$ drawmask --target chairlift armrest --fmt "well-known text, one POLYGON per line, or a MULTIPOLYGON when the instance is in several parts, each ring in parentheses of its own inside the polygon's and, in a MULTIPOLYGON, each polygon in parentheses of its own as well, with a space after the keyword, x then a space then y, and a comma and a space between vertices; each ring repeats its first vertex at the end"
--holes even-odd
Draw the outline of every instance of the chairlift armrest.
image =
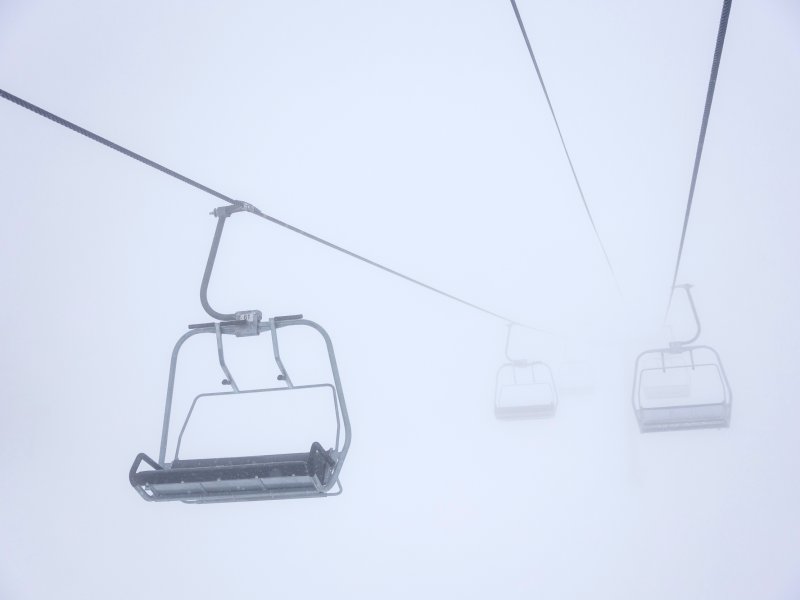
POLYGON ((150 457, 144 453, 139 453, 134 460, 134 461, 129 472, 129 480, 132 486, 136 487, 135 477, 142 462, 144 462, 156 470, 164 470, 164 468, 150 457))
POLYGON ((308 457, 312 458, 316 455, 321 456, 326 463, 332 468, 336 466, 336 461, 322 446, 319 442, 313 442, 311 448, 311 449, 308 457))
POLYGON ((275 322, 279 322, 297 320, 303 319, 303 314, 297 314, 293 315, 288 315, 272 317, 275 322))

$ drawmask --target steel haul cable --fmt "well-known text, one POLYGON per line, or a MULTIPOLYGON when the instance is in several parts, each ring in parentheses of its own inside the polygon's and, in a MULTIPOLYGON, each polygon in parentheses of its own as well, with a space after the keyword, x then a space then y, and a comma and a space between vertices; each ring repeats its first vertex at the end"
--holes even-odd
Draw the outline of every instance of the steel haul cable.
POLYGON ((667 310, 668 313, 672 299, 679 272, 687 232, 696 185, 710 114, 725 39, 732 0, 724 0, 722 8, 715 49, 702 120, 696 152, 689 192, 674 272, 667 310))
POLYGON ((244 203, 198 182, 80 126, 8 92, 0 88, 0 97, 51 121, 88 138, 195 188, 233 205, 246 205, 251 212, 272 223, 343 254, 456 302, 511 324, 519 325, 528 329, 550 334, 550 331, 522 323, 425 283, 347 249, 263 212, 250 204, 244 203))
POLYGON ((602 252, 617 289, 621 289, 605 246, 600 235, 587 201, 564 137, 536 58, 525 26, 515 0, 510 0, 516 19, 523 37, 534 68, 552 117, 562 146, 583 205, 591 226, 602 252))

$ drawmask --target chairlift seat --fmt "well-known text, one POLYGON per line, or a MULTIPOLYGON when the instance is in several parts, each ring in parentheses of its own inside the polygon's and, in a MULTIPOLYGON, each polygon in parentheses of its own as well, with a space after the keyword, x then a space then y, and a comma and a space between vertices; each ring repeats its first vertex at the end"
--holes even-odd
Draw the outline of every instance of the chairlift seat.
POLYGON ((519 375, 520 367, 513 364, 502 365, 498 373, 495 397, 495 418, 507 420, 520 419, 541 419, 554 417, 557 409, 558 396, 549 367, 543 363, 533 363, 524 365, 521 370, 529 379, 521 381, 519 375), (543 369, 538 378, 533 370, 537 364, 543 369))
POLYGON ((325 451, 320 444, 315 442, 309 452, 258 456, 200 459, 178 459, 165 468, 144 454, 138 454, 131 468, 130 483, 148 501, 164 501, 179 500, 196 503, 222 502, 276 498, 325 496, 327 485, 333 476, 336 460, 330 451, 325 451), (137 471, 143 461, 149 464, 153 470, 137 471))
POLYGON ((549 418, 555 415, 558 402, 558 394, 551 369, 547 363, 512 356, 509 350, 514 323, 509 323, 506 337, 505 350, 507 362, 499 367, 496 375, 494 408, 495 418, 504 420, 549 418))
POLYGON ((672 349, 648 350, 639 355, 636 362, 633 395, 633 405, 641 433, 683 430, 726 428, 730 425, 732 400, 730 386, 718 353, 709 346, 687 346, 678 350, 672 349), (682 355, 688 356, 686 364, 663 365, 657 368, 642 368, 641 364, 648 359, 664 360, 670 354, 674 357, 682 355), (697 374, 705 374, 705 383, 712 386, 703 393, 698 393, 693 378, 697 374), (695 358, 696 354, 702 358, 702 362, 695 358), (647 405, 654 400, 656 405, 647 405))
POLYGON ((507 406, 495 405, 495 417, 501 419, 522 419, 549 418, 554 416, 556 412, 556 403, 539 404, 535 404, 520 406, 507 406))

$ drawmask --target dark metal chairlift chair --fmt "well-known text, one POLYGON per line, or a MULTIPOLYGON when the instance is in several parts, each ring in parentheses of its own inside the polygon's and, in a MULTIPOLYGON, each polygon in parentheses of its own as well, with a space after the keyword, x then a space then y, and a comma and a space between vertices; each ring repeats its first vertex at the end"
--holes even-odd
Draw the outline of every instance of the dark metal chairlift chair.
POLYGON ((242 311, 232 314, 222 314, 210 307, 207 298, 207 290, 225 220, 234 213, 249 210, 249 205, 242 204, 216 209, 213 213, 218 220, 201 287, 201 304, 215 322, 189 326, 189 330, 179 338, 172 353, 158 462, 141 452, 135 459, 129 473, 129 482, 145 500, 158 502, 178 500, 188 503, 204 503, 318 497, 341 494, 339 475, 350 444, 351 428, 331 339, 321 326, 299 315, 275 317, 262 323, 260 310, 242 311), (307 452, 287 454, 182 460, 178 458, 182 436, 197 401, 204 397, 329 387, 332 394, 336 417, 336 446, 327 450, 315 441, 307 452), (180 349, 189 338, 201 334, 212 334, 216 336, 219 364, 226 377, 223 383, 231 386, 232 391, 198 395, 193 401, 179 436, 173 461, 166 462, 166 454, 177 362, 180 349), (223 348, 223 336, 232 335, 236 337, 255 336, 268 331, 271 336, 274 358, 280 372, 278 379, 284 382, 284 387, 240 391, 225 362, 223 348), (281 360, 278 342, 278 330, 295 326, 309 327, 321 334, 327 348, 333 383, 295 386, 281 360), (344 431, 344 440, 340 447, 342 424, 344 431), (140 470, 144 462, 150 470, 140 470))

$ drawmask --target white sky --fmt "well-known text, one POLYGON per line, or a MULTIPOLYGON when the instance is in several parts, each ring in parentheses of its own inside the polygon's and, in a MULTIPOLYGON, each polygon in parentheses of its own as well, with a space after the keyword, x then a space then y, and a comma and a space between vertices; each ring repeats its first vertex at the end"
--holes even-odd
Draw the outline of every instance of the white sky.
MULTIPOLYGON (((504 324, 404 283, 253 218, 238 215, 228 225, 210 295, 223 311, 259 307, 268 315, 301 312, 328 328, 336 347, 355 435, 342 475, 346 493, 332 500, 197 506, 144 504, 126 480, 135 453, 157 451, 170 349, 187 323, 205 320, 196 295, 213 227, 215 200, 13 105, 0 102, 0 179, 3 197, 0 309, 6 317, 1 353, 0 454, 6 479, 0 499, 0 598, 210 598, 238 594, 347 597, 574 598, 793 598, 800 594, 800 507, 797 375, 800 292, 797 274, 800 173, 800 7, 790 0, 734 1, 680 280, 695 282, 705 341, 720 350, 735 397, 731 429, 640 436, 628 398, 635 354, 665 341, 661 323, 679 235, 721 4, 718 0, 518 2, 591 207, 618 274, 623 296, 615 291, 585 216, 510 7, 504 1, 240 3, 0 2, 0 87, 298 226, 489 308, 569 336, 526 340, 557 368, 564 355, 587 356, 599 373, 595 396, 564 399, 554 421, 498 424, 492 416, 494 374, 503 357, 504 324)), ((197 381, 207 368, 197 363, 181 373, 197 381)))

